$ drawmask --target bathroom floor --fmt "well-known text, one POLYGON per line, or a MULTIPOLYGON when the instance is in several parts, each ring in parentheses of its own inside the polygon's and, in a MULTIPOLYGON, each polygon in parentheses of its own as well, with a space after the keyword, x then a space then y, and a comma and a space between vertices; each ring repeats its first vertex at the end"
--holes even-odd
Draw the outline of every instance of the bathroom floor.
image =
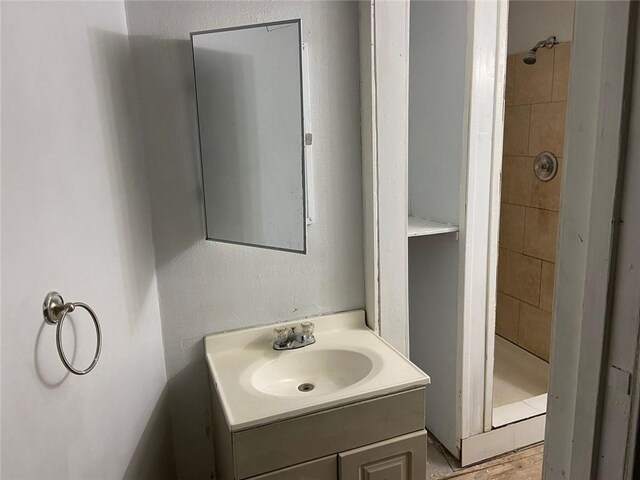
POLYGON ((467 468, 461 468, 457 460, 450 455, 436 439, 429 434, 427 452, 427 480, 440 480, 453 478, 457 480, 502 480, 506 479, 513 480, 540 480, 542 476, 543 445, 540 444, 525 448, 467 468))

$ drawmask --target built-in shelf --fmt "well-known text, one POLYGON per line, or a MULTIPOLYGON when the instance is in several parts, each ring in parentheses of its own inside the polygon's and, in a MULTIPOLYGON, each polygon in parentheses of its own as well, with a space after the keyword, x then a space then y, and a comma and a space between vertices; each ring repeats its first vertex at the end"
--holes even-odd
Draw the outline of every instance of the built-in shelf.
POLYGON ((417 217, 409 216, 408 219, 408 237, 424 236, 456 232, 459 230, 459 226, 434 221, 432 220, 425 220, 417 217))

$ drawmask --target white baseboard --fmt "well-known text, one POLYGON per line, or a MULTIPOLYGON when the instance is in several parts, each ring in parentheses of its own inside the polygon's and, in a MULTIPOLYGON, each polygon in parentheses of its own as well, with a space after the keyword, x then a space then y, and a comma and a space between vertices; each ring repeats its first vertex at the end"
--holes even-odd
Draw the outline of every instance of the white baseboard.
POLYGON ((478 435, 462 439, 461 458, 460 460, 463 467, 485 460, 498 455, 540 442, 544 440, 546 416, 546 414, 509 424, 478 435))

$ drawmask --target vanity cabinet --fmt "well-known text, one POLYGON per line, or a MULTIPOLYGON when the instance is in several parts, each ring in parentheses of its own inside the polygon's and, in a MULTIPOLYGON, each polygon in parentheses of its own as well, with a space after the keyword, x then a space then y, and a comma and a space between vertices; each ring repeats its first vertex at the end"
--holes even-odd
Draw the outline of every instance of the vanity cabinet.
POLYGON ((397 480, 424 478, 426 465, 426 432, 424 428, 425 403, 425 388, 421 387, 364 400, 237 431, 231 431, 226 421, 217 392, 212 384, 214 435, 214 450, 217 480, 265 479, 274 480, 310 480, 357 479, 361 478, 397 480))
POLYGON ((426 478, 426 457, 427 435, 425 429, 405 435, 319 459, 254 477, 248 480, 359 480, 363 479, 376 480, 409 480, 426 478))

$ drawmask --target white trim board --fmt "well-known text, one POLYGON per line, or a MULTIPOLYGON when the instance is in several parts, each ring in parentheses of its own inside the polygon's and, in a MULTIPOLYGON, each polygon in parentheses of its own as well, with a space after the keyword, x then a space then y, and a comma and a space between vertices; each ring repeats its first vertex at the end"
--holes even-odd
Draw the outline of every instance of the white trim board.
MULTIPOLYGON (((367 32, 372 43, 371 64, 372 75, 370 79, 373 120, 369 128, 368 119, 363 121, 366 142, 371 141, 372 151, 368 146, 363 159, 363 175, 365 214, 365 258, 367 265, 365 284, 368 316, 372 309, 379 318, 372 322, 380 335, 404 355, 409 355, 408 249, 407 239, 408 185, 407 171, 408 159, 409 83, 409 1, 371 0, 371 3, 361 4, 361 22, 367 29, 367 10, 372 27, 364 32, 365 40, 361 39, 361 49, 367 56, 366 41, 367 32)), ((366 71, 366 59, 361 59, 361 67, 366 71)), ((369 94, 365 90, 363 98, 369 94)))
POLYGON ((360 90, 361 112, 361 147, 362 165, 363 213, 364 233, 363 237, 364 257, 365 300, 367 325, 377 333, 380 333, 379 316, 379 270, 378 213, 378 177, 376 121, 377 123, 375 67, 375 49, 374 34, 375 18, 374 1, 366 2, 360 2, 359 8, 360 62, 360 70, 361 86, 360 90))
POLYGON ((464 185, 461 201, 460 244, 460 303, 458 359, 460 363, 458 373, 460 399, 458 429, 458 437, 464 439, 483 432, 487 424, 486 392, 487 382, 491 387, 491 378, 486 375, 489 367, 493 370, 493 338, 497 265, 497 233, 494 219, 499 218, 499 192, 495 194, 495 179, 501 170, 497 166, 501 162, 506 55, 507 17, 508 5, 506 1, 470 2, 469 14, 470 36, 467 50, 468 62, 468 104, 467 165, 462 173, 464 185))
POLYGON ((477 435, 462 440, 461 457, 461 466, 465 467, 513 450, 525 447, 543 441, 545 430, 546 415, 542 415, 515 423, 477 435))
POLYGON ((498 22, 496 46, 496 60, 495 65, 496 71, 494 105, 495 109, 493 131, 493 156, 491 168, 490 207, 488 238, 489 244, 487 266, 486 339, 485 391, 484 404, 484 432, 491 431, 493 420, 493 383, 495 340, 495 330, 497 291, 497 270, 499 251, 499 236, 501 189, 505 105, 504 96, 506 85, 506 73, 508 33, 508 23, 509 1, 500 1, 498 5, 498 22))

